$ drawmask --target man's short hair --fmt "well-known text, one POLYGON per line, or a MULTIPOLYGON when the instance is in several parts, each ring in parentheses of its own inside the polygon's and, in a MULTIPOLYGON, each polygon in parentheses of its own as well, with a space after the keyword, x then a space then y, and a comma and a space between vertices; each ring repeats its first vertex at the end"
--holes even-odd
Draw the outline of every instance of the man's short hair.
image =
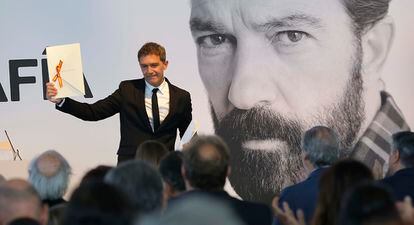
POLYGON ((138 146, 135 157, 135 159, 139 159, 148 162, 148 163, 157 167, 160 163, 161 159, 166 156, 169 152, 168 150, 163 143, 153 140, 147 140, 138 146))
POLYGON ((393 145, 393 149, 398 151, 402 165, 407 168, 410 167, 414 167, 414 133, 409 131, 401 131, 403 132, 399 132, 392 135, 393 145))
POLYGON ((339 142, 337 134, 331 129, 327 127, 323 126, 316 126, 305 132, 303 140, 303 150, 307 156, 310 162, 312 162, 315 166, 319 166, 330 165, 339 159, 339 142))
POLYGON ((199 136, 192 141, 184 151, 184 161, 185 175, 192 187, 208 191, 223 189, 227 175, 230 156, 228 147, 220 137, 212 135, 210 136, 199 136))
POLYGON ((53 200, 61 198, 65 193, 68 187, 69 181, 69 177, 71 174, 71 168, 69 164, 65 158, 61 154, 54 150, 48 150, 32 160, 29 166, 29 181, 38 192, 42 200, 53 200))
POLYGON ((167 61, 166 60, 166 52, 164 47, 156 43, 152 42, 147 42, 149 43, 145 43, 138 52, 138 56, 137 54, 138 60, 140 60, 140 58, 148 55, 155 55, 159 56, 160 60, 163 62, 167 61))
POLYGON ((174 190, 175 191, 181 192, 186 190, 185 187, 185 183, 182 176, 181 172, 181 168, 183 163, 183 156, 182 152, 176 151, 172 152, 170 152, 166 157, 162 159, 160 163, 159 170, 162 176, 164 181, 170 185, 174 190))
POLYGON ((109 171, 105 177, 104 181, 117 187, 129 196, 137 213, 149 213, 161 209, 163 193, 163 185, 161 176, 155 168, 142 160, 132 160, 121 164, 117 167, 109 171))
POLYGON ((359 36, 364 32, 370 28, 376 23, 381 20, 386 16, 388 12, 389 4, 391 0, 341 0, 348 14, 352 20, 355 34, 359 36))

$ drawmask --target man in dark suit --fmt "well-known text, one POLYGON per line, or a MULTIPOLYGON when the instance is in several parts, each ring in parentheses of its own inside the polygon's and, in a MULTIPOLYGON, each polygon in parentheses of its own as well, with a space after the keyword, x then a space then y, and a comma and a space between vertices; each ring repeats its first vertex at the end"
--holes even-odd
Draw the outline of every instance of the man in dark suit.
POLYGON ((390 154, 389 161, 389 169, 387 174, 390 176, 382 180, 381 182, 390 187, 393 193, 396 200, 401 201, 403 200, 405 196, 409 196, 414 200, 414 132, 404 131, 403 132, 399 132, 392 135, 393 148, 390 154))
POLYGON ((263 225, 272 223, 272 213, 269 207, 263 204, 244 201, 231 197, 228 193, 223 190, 226 179, 230 172, 229 160, 230 160, 229 150, 226 144, 217 136, 199 136, 191 141, 189 145, 184 150, 183 170, 182 170, 187 192, 182 194, 176 198, 175 202, 169 208, 183 200, 191 197, 204 196, 218 200, 222 202, 234 211, 237 216, 247 225, 263 225))
MULTIPOLYGON (((317 198, 319 191, 319 180, 325 169, 327 167, 339 159, 339 141, 335 132, 328 127, 320 126, 316 126, 305 132, 302 149, 302 161, 308 173, 310 173, 307 179, 294 185, 284 188, 281 193, 279 200, 279 206, 282 207, 283 202, 287 202, 294 213, 299 209, 300 209, 304 212, 305 220, 309 225, 311 220, 316 206, 317 198)), ((278 220, 275 224, 279 224, 278 220)))
POLYGON ((134 80, 122 81, 116 91, 109 96, 92 104, 78 102, 70 98, 53 98, 58 93, 53 83, 47 83, 47 95, 48 99, 56 104, 56 108, 61 111, 87 121, 95 121, 107 118, 117 113, 120 113, 120 124, 121 138, 118 153, 118 163, 126 160, 133 159, 138 146, 143 142, 147 140, 155 140, 165 144, 170 151, 174 150, 177 129, 179 129, 181 138, 192 119, 192 110, 190 94, 186 91, 173 85, 164 77, 164 73, 168 66, 165 49, 158 44, 150 42, 145 44, 138 52, 138 59, 144 78, 134 80))

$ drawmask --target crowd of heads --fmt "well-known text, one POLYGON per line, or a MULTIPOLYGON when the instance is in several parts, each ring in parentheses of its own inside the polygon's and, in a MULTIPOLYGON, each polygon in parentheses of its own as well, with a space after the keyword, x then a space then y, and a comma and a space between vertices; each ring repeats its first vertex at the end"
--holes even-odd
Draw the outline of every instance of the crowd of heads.
MULTIPOLYGON (((0 224, 30 224, 53 225, 126 224, 158 225, 165 224, 246 224, 232 208, 218 200, 207 196, 189 197, 182 201, 174 202, 181 194, 195 190, 210 192, 224 191, 225 182, 231 171, 231 154, 226 144, 220 137, 212 135, 206 136, 200 135, 195 138, 181 151, 167 152, 159 151, 160 157, 142 157, 122 163, 116 167, 99 165, 85 173, 79 185, 73 192, 68 200, 52 206, 49 200, 55 200, 63 197, 68 186, 71 169, 65 158, 56 151, 47 151, 32 160, 29 169, 29 177, 27 181, 18 179, 0 180, 0 224)), ((309 162, 314 168, 327 167, 320 180, 320 189, 316 209, 311 221, 311 225, 402 225, 412 223, 413 216, 406 213, 414 210, 408 197, 403 208, 398 206, 390 188, 374 180, 373 172, 361 162, 347 158, 340 159, 338 137, 332 129, 322 126, 317 126, 304 133, 302 144, 303 160, 309 162)), ((414 153, 414 132, 400 132, 393 135, 394 151, 399 153, 400 169, 413 167, 412 160, 414 153)), ((294 213, 286 214, 287 208, 282 209, 274 204, 275 220, 279 219, 284 225, 300 224, 300 215, 294 213)), ((153 147, 144 147, 138 147, 137 153, 153 147)), ((150 146, 159 146, 163 144, 150 142, 150 146)))

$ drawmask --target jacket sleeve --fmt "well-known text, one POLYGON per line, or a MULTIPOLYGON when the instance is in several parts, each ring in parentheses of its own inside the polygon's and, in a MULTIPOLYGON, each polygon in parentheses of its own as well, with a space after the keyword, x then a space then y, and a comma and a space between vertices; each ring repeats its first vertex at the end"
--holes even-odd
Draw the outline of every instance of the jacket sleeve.
POLYGON ((61 107, 57 106, 56 107, 57 110, 67 113, 83 120, 90 121, 96 121, 104 119, 109 117, 119 112, 122 104, 122 98, 120 90, 121 86, 120 84, 120 88, 113 93, 107 97, 96 102, 92 104, 86 103, 81 103, 74 100, 70 98, 65 98, 65 101, 61 107))

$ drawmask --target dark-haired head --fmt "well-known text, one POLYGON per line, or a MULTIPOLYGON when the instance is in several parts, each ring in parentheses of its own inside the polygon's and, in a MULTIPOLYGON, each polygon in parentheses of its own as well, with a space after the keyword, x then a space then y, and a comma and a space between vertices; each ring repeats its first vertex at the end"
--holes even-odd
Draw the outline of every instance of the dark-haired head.
POLYGON ((132 219, 131 204, 126 195, 115 187, 111 185, 101 182, 89 182, 91 183, 86 183, 77 188, 71 197, 68 203, 63 216, 63 225, 126 225, 131 224, 132 219))
POLYGON ((390 191, 384 186, 371 182, 365 182, 348 191, 344 197, 339 218, 337 222, 338 225, 397 225, 402 224, 394 200, 390 191))
POLYGON ((361 162, 349 159, 339 161, 329 168, 322 176, 320 182, 320 191, 313 221, 313 225, 330 225, 335 224, 339 214, 340 204, 346 191, 358 184, 364 181, 370 181, 374 179, 371 170, 361 162))

